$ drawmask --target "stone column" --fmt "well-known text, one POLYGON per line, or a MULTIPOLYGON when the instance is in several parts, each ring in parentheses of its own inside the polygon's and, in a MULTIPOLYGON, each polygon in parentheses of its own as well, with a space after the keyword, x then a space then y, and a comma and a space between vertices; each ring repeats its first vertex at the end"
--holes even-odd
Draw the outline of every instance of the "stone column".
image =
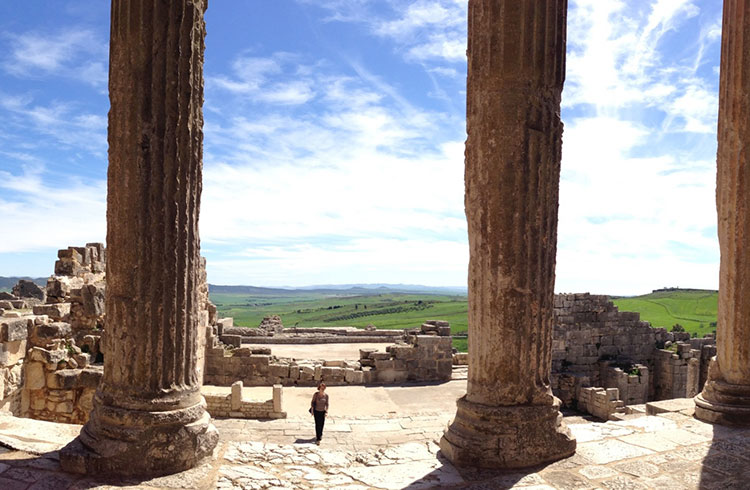
POLYGON ((710 364, 708 378, 702 393, 696 397, 696 417, 706 421, 726 424, 750 426, 750 155, 745 145, 750 145, 750 33, 750 2, 743 0, 724 0, 718 127, 717 185, 718 233, 721 253, 717 332, 717 354, 710 364))
POLYGON ((77 439, 61 452, 61 465, 68 471, 83 473, 148 474, 169 473, 188 469, 213 451, 218 439, 200 392, 201 381, 197 366, 200 264, 198 225, 202 172, 202 142, 203 64, 206 0, 113 0, 111 5, 109 153, 107 225, 107 255, 106 327, 103 341, 104 375, 96 395, 90 419, 77 439))
POLYGON ((469 14, 465 199, 470 249, 469 280, 469 372, 467 394, 458 400, 457 415, 440 441, 441 450, 454 464, 498 468, 518 468, 551 461, 574 454, 576 443, 563 423, 558 404, 550 389, 552 323, 562 125, 560 118, 560 99, 565 74, 566 0, 469 0, 469 14))

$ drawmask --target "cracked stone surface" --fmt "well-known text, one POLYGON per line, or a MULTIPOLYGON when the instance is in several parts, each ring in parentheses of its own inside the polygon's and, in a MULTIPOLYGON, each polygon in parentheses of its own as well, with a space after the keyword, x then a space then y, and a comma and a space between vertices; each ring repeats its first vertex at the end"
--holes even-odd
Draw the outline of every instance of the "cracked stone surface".
POLYGON ((580 416, 566 416, 566 423, 581 442, 575 455, 550 465, 512 472, 456 468, 439 453, 438 439, 449 421, 450 413, 416 413, 400 416, 330 417, 330 426, 342 429, 326 431, 321 446, 314 445, 314 426, 308 418, 265 421, 226 419, 215 421, 222 438, 212 458, 192 470, 158 478, 114 480, 93 476, 84 477, 60 472, 58 452, 50 444, 62 445, 75 436, 75 426, 47 423, 43 426, 55 435, 50 439, 30 421, 0 414, 0 488, 9 490, 138 488, 143 489, 415 489, 448 488, 496 490, 506 488, 541 489, 711 489, 746 488, 750 477, 750 429, 730 428, 704 423, 686 415, 662 414, 615 422, 592 422, 580 416), (661 446, 653 441, 668 441, 661 446))

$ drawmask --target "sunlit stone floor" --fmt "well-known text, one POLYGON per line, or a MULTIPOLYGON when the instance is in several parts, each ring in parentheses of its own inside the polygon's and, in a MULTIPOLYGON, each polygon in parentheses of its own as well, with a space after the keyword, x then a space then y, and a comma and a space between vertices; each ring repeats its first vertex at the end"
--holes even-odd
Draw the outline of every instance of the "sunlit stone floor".
POLYGON ((0 489, 181 488, 270 489, 278 488, 389 489, 461 488, 484 489, 520 488, 529 489, 584 489, 595 488, 618 489, 746 489, 750 488, 750 430, 715 426, 698 421, 682 405, 679 411, 662 413, 656 416, 630 416, 623 421, 600 423, 570 414, 565 419, 578 441, 578 451, 573 457, 542 467, 510 473, 455 468, 438 453, 437 442, 452 413, 416 413, 400 416, 331 417, 327 422, 323 444, 313 445, 313 423, 307 418, 265 421, 227 419, 215 421, 222 435, 214 459, 193 470, 165 477, 124 481, 69 475, 59 471, 57 449, 72 439, 79 427, 0 416, 0 468, 0 489))

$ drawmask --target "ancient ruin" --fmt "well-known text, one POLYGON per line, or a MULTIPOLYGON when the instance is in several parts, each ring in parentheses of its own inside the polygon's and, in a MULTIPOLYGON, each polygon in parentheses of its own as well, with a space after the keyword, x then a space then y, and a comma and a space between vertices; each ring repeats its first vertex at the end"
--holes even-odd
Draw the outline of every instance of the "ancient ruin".
MULTIPOLYGON (((113 0, 112 16, 108 249, 99 243, 62 250, 46 289, 23 281, 0 299, 0 406, 17 415, 58 422, 86 422, 80 436, 60 451, 60 464, 72 473, 135 475, 171 473, 194 467, 211 454, 219 439, 206 408, 231 419, 222 426, 238 431, 231 418, 284 419, 282 386, 311 386, 321 379, 335 386, 449 379, 452 365, 469 364, 468 388, 440 442, 441 453, 456 465, 511 469, 551 462, 574 454, 577 442, 559 414, 563 404, 618 422, 595 425, 577 419, 574 434, 599 437, 581 443, 579 455, 537 471, 494 480, 496 486, 531 485, 587 486, 586 478, 610 488, 627 488, 635 474, 657 488, 681 478, 688 487, 741 487, 747 483, 748 446, 744 430, 719 430, 711 424, 750 425, 750 332, 745 282, 749 276, 746 244, 750 219, 745 201, 748 82, 742 75, 748 56, 743 40, 750 18, 745 2, 724 0, 717 200, 721 254, 718 336, 697 339, 651 327, 634 314, 617 311, 606 297, 581 294, 553 296, 561 135, 560 98, 565 70, 566 1, 470 0, 466 206, 470 239, 468 355, 451 355, 449 325, 436 320, 397 334, 339 329, 318 332, 284 329, 280 318, 269 317, 258 331, 237 330, 210 305, 197 230, 201 184, 202 68, 205 1, 154 2, 113 0), (386 338, 397 341, 384 352, 362 349, 358 360, 316 364, 275 357, 269 347, 243 347, 246 341, 306 342, 317 332, 326 338, 386 338), (257 404, 242 397, 243 384, 269 386, 273 398, 257 404), (233 386, 229 394, 201 396, 202 381, 233 386), (626 407, 645 405, 648 413, 667 412, 664 417, 640 419, 626 407), (687 469, 676 476, 663 468, 677 460, 687 469), (648 402, 679 397, 673 408, 648 402)), ((281 480, 260 471, 242 473, 243 464, 285 465, 292 481, 307 460, 337 468, 317 481, 334 484, 376 481, 368 467, 423 458, 432 473, 423 481, 463 485, 464 475, 437 470, 435 433, 426 433, 424 446, 337 455, 339 463, 324 462, 325 453, 232 440, 218 480, 225 486, 261 480, 270 486, 281 480)), ((396 432, 427 422, 416 417, 398 421, 396 432)), ((40 455, 40 469, 57 464, 40 455)), ((380 419, 368 428, 385 433, 380 419)), ((3 462, 1 482, 11 472, 3 462)))
POLYGON ((104 374, 93 401, 94 408, 78 439, 61 452, 61 465, 68 471, 83 473, 167 473, 187 469, 211 454, 218 438, 200 392, 202 336, 209 316, 201 313, 199 284, 202 278, 198 224, 201 188, 204 21, 205 1, 168 2, 112 1, 109 90, 111 105, 109 116, 109 156, 107 214, 107 333, 103 340, 104 374))
POLYGON ((725 0, 724 4, 718 125, 717 188, 718 231, 721 255, 717 330, 718 348, 716 358, 709 368, 708 381, 702 393, 696 397, 696 416, 705 421, 750 426, 750 299, 748 295, 750 276, 750 211, 747 206, 748 180, 750 175, 749 158, 744 148, 748 138, 750 110, 747 100, 750 89, 750 81, 745 75, 745 69, 750 63, 747 34, 750 23, 750 6, 738 0, 725 0))
POLYGON ((467 394, 458 401, 457 415, 440 442, 441 451, 456 465, 511 468, 529 466, 566 457, 575 452, 575 440, 561 422, 560 403, 552 394, 550 383, 553 302, 562 124, 560 120, 560 99, 565 75, 566 3, 561 1, 519 2, 512 0, 473 0, 469 4, 467 104, 466 183, 465 203, 468 225, 470 255, 469 272, 469 371, 467 394))

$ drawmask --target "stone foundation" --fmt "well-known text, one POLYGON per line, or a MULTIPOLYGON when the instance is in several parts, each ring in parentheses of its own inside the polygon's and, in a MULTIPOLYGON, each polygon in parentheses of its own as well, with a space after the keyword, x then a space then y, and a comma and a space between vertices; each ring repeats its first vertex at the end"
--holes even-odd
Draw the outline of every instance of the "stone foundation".
POLYGON ((287 414, 283 410, 283 389, 281 385, 273 385, 272 399, 265 401, 252 401, 243 399, 242 391, 243 383, 239 381, 232 384, 232 390, 230 394, 226 395, 203 394, 207 404, 207 410, 212 417, 240 418, 253 419, 271 419, 286 418, 287 414))
POLYGON ((638 313, 620 312, 607 296, 583 293, 555 295, 551 383, 554 394, 560 398, 565 406, 575 407, 580 389, 586 387, 618 388, 622 400, 626 405, 639 404, 649 401, 693 396, 700 391, 706 379, 709 360, 715 353, 715 338, 691 339, 689 334, 668 332, 663 328, 652 328, 648 322, 641 321, 638 313), (622 370, 615 372, 618 366, 626 366, 639 372, 637 379, 622 370))
POLYGON ((228 386, 238 379, 248 386, 266 386, 276 384, 287 386, 314 386, 323 381, 330 385, 386 384, 403 382, 442 381, 451 380, 453 357, 449 323, 432 319, 420 327, 400 336, 406 339, 401 343, 388 346, 384 352, 361 348, 359 361, 334 360, 324 361, 307 360, 300 361, 272 356, 269 348, 236 347, 236 338, 230 337, 234 345, 230 347, 219 341, 214 327, 207 329, 206 359, 204 384, 222 386, 228 386))

